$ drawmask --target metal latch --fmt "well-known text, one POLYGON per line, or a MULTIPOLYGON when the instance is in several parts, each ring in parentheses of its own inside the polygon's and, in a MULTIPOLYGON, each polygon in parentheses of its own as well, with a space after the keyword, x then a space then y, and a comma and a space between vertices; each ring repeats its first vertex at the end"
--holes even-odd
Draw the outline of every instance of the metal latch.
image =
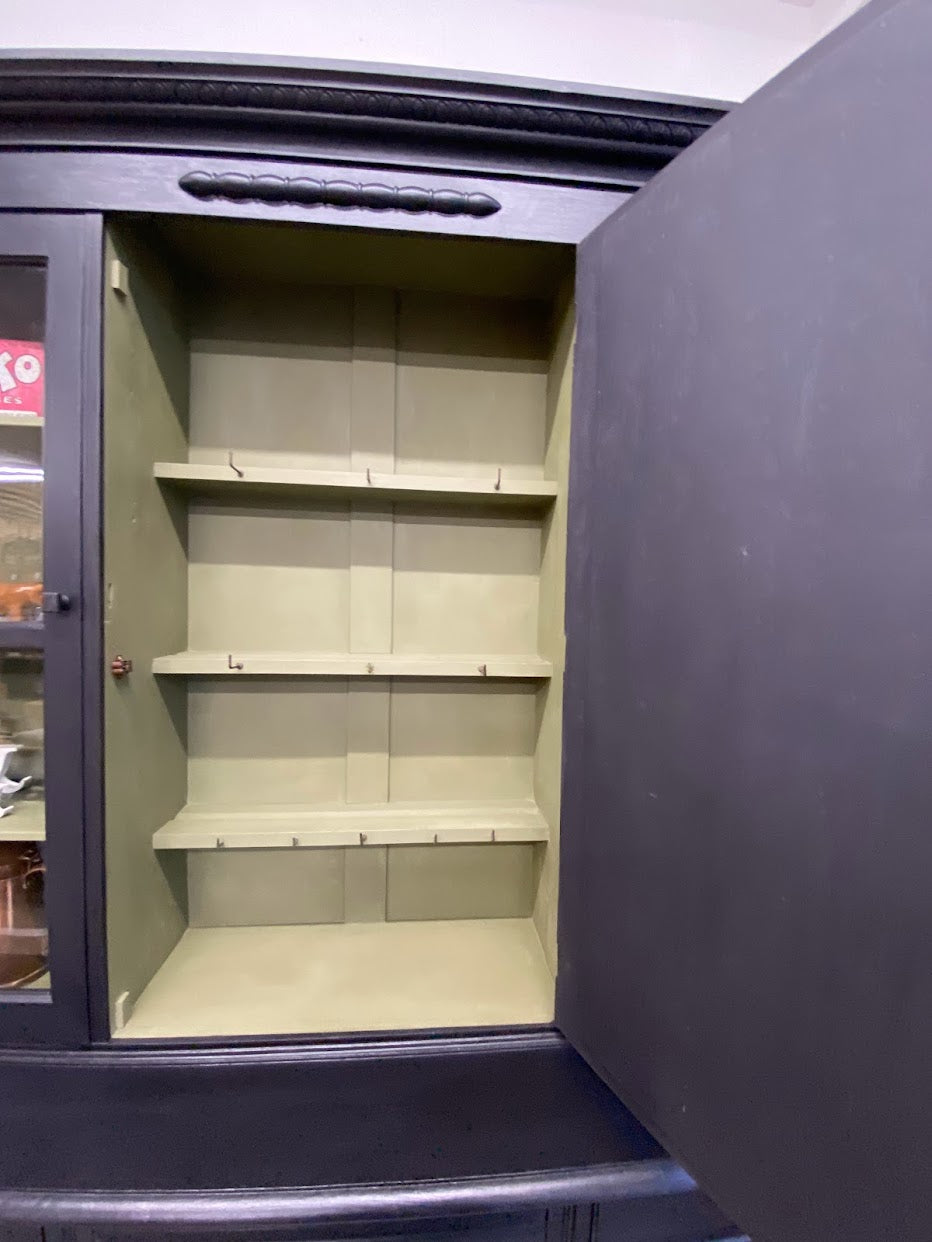
POLYGON ((58 613, 70 611, 71 606, 71 597, 67 594, 56 592, 44 592, 42 595, 41 609, 43 613, 58 613))

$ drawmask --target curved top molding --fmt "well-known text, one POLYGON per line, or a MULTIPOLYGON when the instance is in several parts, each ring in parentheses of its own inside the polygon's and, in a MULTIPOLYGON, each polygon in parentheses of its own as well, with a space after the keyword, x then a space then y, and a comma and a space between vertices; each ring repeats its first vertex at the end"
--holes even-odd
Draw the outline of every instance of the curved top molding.
POLYGON ((293 65, 265 66, 251 61, 221 64, 196 61, 9 56, 0 60, 0 146, 61 144, 116 148, 270 153, 404 167, 444 167, 613 187, 639 186, 724 114, 725 105, 684 102, 548 85, 444 78, 425 73, 293 65))

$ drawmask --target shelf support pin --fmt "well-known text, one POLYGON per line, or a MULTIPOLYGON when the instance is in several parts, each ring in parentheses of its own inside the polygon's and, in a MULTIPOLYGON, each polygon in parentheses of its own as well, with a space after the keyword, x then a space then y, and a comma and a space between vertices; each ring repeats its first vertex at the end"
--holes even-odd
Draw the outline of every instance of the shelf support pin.
POLYGON ((492 828, 491 833, 491 840, 494 844, 496 841, 496 830, 492 828))
POLYGON ((374 671, 374 665, 371 661, 366 664, 366 670, 368 674, 372 674, 374 671))
POLYGON ((367 484, 371 486, 372 485, 371 472, 371 468, 367 466, 366 471, 366 476, 367 484))
POLYGON ((479 674, 484 677, 488 675, 487 664, 484 663, 478 666, 479 674))
POLYGON ((360 845, 365 845, 367 841, 367 834, 363 832, 359 832, 359 841, 360 845))
POLYGON ((243 670, 244 666, 243 662, 234 662, 233 659, 232 654, 228 654, 228 668, 231 670, 243 670))
POLYGON ((439 842, 439 835, 440 834, 436 833, 434 835, 433 842, 435 845, 440 843, 439 842))
POLYGON ((223 838, 217 836, 216 841, 216 848, 220 849, 225 847, 225 842, 223 838))
POLYGON ((296 836, 292 836, 292 847, 299 847, 299 838, 296 836))
POLYGON ((497 491, 501 491, 502 474, 502 470, 500 466, 498 469, 496 481, 493 488, 497 491))
POLYGON ((245 472, 236 466, 233 459, 233 453, 230 449, 228 456, 229 465, 238 477, 243 478, 245 472))

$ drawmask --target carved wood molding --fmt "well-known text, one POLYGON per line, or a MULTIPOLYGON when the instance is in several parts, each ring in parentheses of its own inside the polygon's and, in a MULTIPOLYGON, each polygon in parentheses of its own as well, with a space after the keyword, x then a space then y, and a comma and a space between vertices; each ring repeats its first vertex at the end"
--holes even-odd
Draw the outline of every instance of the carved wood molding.
POLYGON ((327 181, 310 178, 286 178, 270 175, 254 176, 233 172, 214 174, 202 171, 192 171, 179 178, 179 186, 187 193, 199 199, 225 199, 229 201, 251 201, 312 207, 321 206, 374 211, 396 210, 414 214, 434 213, 449 216, 486 217, 499 211, 502 205, 489 194, 441 189, 435 190, 412 186, 398 187, 375 183, 358 183, 336 180, 327 181))
POLYGON ((721 105, 600 93, 595 89, 446 79, 387 70, 156 61, 140 58, 0 58, 0 144, 79 142, 107 148, 141 144, 155 149, 285 151, 304 157, 336 156, 349 161, 373 153, 385 164, 429 167, 440 157, 446 167, 505 172, 528 171, 587 184, 640 184, 703 133, 726 111, 721 105))

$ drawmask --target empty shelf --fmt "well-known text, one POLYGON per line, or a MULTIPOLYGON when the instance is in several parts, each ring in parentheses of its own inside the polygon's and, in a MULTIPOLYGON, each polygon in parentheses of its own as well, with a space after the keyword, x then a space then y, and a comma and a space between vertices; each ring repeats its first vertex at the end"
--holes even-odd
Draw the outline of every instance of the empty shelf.
POLYGON ((303 805, 275 805, 247 806, 189 805, 153 835, 154 848, 188 850, 227 848, 236 849, 355 846, 359 847, 395 844, 437 844, 546 841, 549 828, 537 806, 531 801, 486 803, 341 805, 326 807, 303 805))
POLYGON ((189 928, 148 985, 125 1026, 114 1034, 123 1038, 161 1038, 205 1036, 290 1034, 546 1023, 553 1020, 553 983, 532 919, 472 920, 211 928, 189 928))
POLYGON ((155 658, 152 664, 152 673, 164 675, 211 676, 399 677, 522 679, 550 679, 553 665, 536 655, 408 655, 404 654, 360 655, 345 653, 277 652, 238 652, 184 651, 155 658))
POLYGON ((45 804, 43 800, 37 799, 18 801, 14 800, 12 813, 0 818, 0 841, 9 842, 40 842, 45 840, 45 804))
POLYGON ((239 463, 234 455, 235 466, 173 462, 155 462, 153 468, 154 478, 199 494, 226 493, 263 495, 301 492, 327 499, 366 497, 379 500, 446 501, 544 508, 552 503, 557 493, 557 483, 551 480, 500 477, 493 471, 488 477, 411 475, 369 471, 348 471, 257 466, 239 463))

